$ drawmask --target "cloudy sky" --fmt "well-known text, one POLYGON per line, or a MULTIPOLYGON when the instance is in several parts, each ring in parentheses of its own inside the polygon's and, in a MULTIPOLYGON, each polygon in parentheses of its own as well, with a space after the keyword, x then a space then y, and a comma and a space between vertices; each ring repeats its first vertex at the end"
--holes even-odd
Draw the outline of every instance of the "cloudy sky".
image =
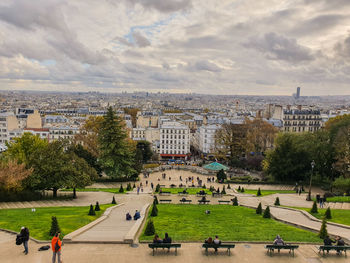
POLYGON ((74 91, 146 91, 189 92, 215 94, 230 94, 291 95, 297 86, 301 86, 303 95, 329 95, 350 94, 350 0, 162 0, 0 0, 0 90, 16 89, 74 91))

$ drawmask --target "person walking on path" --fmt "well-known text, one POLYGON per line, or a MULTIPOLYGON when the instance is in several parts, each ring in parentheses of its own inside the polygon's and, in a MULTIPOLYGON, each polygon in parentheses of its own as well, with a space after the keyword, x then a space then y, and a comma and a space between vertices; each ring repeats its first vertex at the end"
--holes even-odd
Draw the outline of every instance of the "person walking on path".
POLYGON ((21 238, 23 243, 24 249, 23 254, 24 252, 26 256, 28 253, 28 249, 29 233, 29 229, 26 227, 22 227, 20 233, 20 238, 21 238))
POLYGON ((56 254, 57 256, 57 261, 59 263, 63 262, 61 260, 61 253, 62 243, 59 237, 60 235, 60 233, 58 231, 53 238, 51 242, 51 246, 53 251, 52 262, 53 263, 55 263, 56 261, 56 254))

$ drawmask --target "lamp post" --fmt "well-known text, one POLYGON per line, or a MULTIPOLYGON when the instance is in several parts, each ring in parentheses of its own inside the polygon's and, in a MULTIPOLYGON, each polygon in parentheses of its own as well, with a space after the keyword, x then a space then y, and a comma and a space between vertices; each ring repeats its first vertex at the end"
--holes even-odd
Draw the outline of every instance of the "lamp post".
POLYGON ((311 167, 312 169, 310 177, 309 192, 308 191, 307 201, 311 201, 311 193, 312 181, 313 171, 315 164, 314 159, 311 163, 311 167))

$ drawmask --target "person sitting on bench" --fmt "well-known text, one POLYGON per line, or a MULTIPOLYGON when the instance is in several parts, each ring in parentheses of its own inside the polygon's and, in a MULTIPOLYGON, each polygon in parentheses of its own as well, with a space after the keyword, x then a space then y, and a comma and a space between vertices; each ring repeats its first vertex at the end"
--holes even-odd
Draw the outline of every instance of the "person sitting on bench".
POLYGON ((277 235, 274 241, 274 245, 281 245, 281 246, 285 245, 285 243, 282 238, 278 235, 277 235))
POLYGON ((208 237, 205 241, 204 243, 208 244, 212 244, 213 242, 213 241, 212 237, 208 237))
POLYGON ((127 221, 132 220, 132 217, 129 212, 126 214, 126 219, 127 221))
POLYGON ((172 243, 172 241, 171 237, 169 237, 168 233, 165 233, 165 236, 163 240, 163 243, 172 243))
POLYGON ((137 209, 134 216, 134 220, 139 220, 137 219, 141 218, 140 213, 137 209))
POLYGON ((200 201, 203 202, 207 201, 205 196, 203 196, 200 201))
MULTIPOLYGON (((336 236, 336 240, 335 238, 336 242, 336 246, 345 246, 345 242, 344 241, 340 236, 336 236)), ((341 252, 341 250, 337 250, 337 251, 338 256, 341 252)))
MULTIPOLYGON (((217 235, 216 235, 214 240, 213 241, 214 244, 216 245, 220 245, 221 244, 221 240, 219 239, 217 235)), ((216 253, 218 251, 216 247, 214 248, 215 250, 216 253)))
POLYGON ((187 194, 187 192, 185 188, 182 193, 185 194, 187 194))
POLYGON ((327 246, 332 246, 332 243, 336 243, 337 242, 333 240, 327 235, 324 240, 324 245, 327 246))
POLYGON ((162 243, 162 239, 160 239, 160 238, 156 233, 153 240, 153 243, 162 243))

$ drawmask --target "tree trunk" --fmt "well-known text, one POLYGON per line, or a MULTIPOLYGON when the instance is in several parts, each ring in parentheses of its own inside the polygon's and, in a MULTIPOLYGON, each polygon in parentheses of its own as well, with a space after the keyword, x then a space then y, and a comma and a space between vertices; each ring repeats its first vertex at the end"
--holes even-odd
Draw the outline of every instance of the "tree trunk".
POLYGON ((76 193, 76 189, 74 186, 73 191, 73 199, 76 199, 77 197, 76 193))
POLYGON ((54 188, 53 191, 53 198, 57 198, 57 190, 59 189, 54 188))

